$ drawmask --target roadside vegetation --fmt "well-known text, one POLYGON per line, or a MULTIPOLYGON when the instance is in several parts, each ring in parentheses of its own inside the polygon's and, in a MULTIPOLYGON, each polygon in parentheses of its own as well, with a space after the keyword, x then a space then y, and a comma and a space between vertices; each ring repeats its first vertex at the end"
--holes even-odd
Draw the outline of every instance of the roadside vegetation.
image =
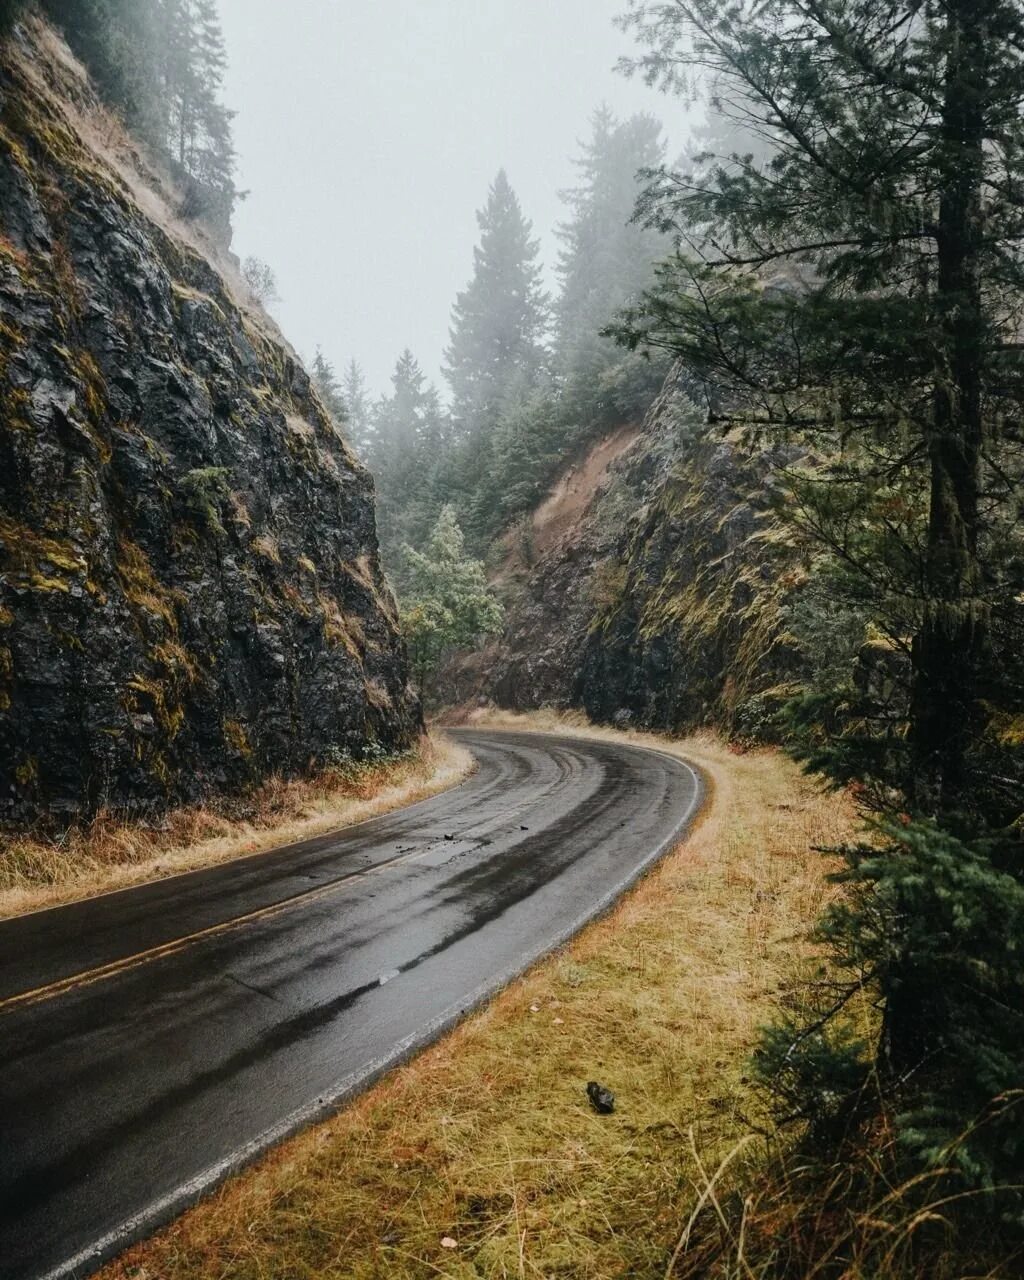
MULTIPOLYGON (((1024 800, 1024 553, 1020 517, 1024 478, 1021 215, 1024 143, 1024 10, 1015 0, 845 4, 797 0, 722 6, 717 0, 631 1, 622 24, 641 44, 631 68, 671 94, 708 91, 728 125, 688 170, 652 173, 637 216, 675 241, 651 288, 614 329, 629 350, 671 354, 689 373, 711 436, 732 430, 753 444, 800 444, 807 456, 772 468, 780 513, 804 554, 804 651, 812 660, 778 726, 791 750, 834 785, 854 792, 865 828, 838 846, 843 894, 815 926, 830 966, 759 1038, 757 1070, 771 1089, 775 1122, 797 1135, 820 1215, 800 1228, 832 1237, 825 1275, 884 1274, 906 1242, 867 1259, 850 1252, 844 1222, 875 1210, 886 1180, 916 1226, 906 1262, 924 1276, 950 1274, 939 1260, 945 1230, 960 1250, 953 1274, 978 1274, 975 1239, 1004 1237, 1008 1251, 1024 1240, 1024 987, 1019 958, 1024 932, 1021 829, 1024 800), (866 999, 878 1010, 877 1028, 851 1026, 849 1007, 866 999), (838 663, 841 634, 854 640, 838 663)), ((750 1236, 742 1203, 722 1211, 721 1229, 750 1236)), ((814 1274, 797 1256, 777 1259, 770 1274, 814 1274)))
POLYGON ((453 650, 472 647, 482 637, 501 632, 504 620, 503 611, 487 581, 484 565, 466 556, 463 534, 457 523, 453 506, 445 506, 422 552, 407 546, 403 548, 408 585, 401 612, 402 625, 409 651, 409 659, 422 703, 426 703, 433 679, 446 654, 453 650))
POLYGON ((247 794, 173 811, 151 821, 109 812, 100 813, 90 824, 72 828, 56 837, 26 835, 7 838, 0 845, 0 919, 236 859, 343 828, 432 796, 461 782, 474 768, 470 754, 442 734, 423 737, 416 751, 359 762, 342 759, 308 779, 268 778, 247 794))

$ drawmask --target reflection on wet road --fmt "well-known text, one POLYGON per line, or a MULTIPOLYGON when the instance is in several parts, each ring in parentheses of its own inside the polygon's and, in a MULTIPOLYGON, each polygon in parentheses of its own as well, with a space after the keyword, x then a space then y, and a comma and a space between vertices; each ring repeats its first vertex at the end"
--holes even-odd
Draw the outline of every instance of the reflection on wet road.
POLYGON ((100 1262, 165 1220, 267 1146, 331 1110, 578 928, 678 838, 699 803, 699 780, 680 760, 630 747, 551 736, 473 732, 458 735, 479 760, 478 773, 451 792, 369 823, 256 857, 0 924, 0 1271, 7 1280, 87 1274, 100 1262))

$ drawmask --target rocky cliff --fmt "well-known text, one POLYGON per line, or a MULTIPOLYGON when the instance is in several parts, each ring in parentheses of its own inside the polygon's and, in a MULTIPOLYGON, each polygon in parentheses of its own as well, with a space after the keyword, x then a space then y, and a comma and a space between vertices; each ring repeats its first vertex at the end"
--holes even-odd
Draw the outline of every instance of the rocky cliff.
POLYGON ((769 734, 771 713, 795 688, 804 668, 799 649, 787 626, 788 613, 807 576, 801 557, 774 510, 775 487, 772 476, 795 456, 784 448, 752 451, 736 440, 696 431, 695 415, 671 390, 653 410, 677 431, 669 465, 645 490, 642 501, 611 554, 598 567, 589 626, 574 683, 574 697, 595 720, 614 719, 673 731, 711 723, 739 736, 769 734))
POLYGON ((230 263, 214 265, 212 245, 177 216, 174 191, 102 110, 82 71, 48 27, 32 23, 4 52, 0 69, 0 817, 7 821, 85 816, 104 806, 160 806, 243 784, 270 771, 295 773, 342 753, 408 746, 419 728, 393 603, 378 562, 372 484, 319 404, 301 365, 267 320, 230 286, 230 263))
POLYGON ((788 612, 807 576, 800 556, 775 515, 773 473, 781 462, 794 460, 784 449, 756 450, 706 431, 675 372, 627 450, 617 460, 579 521, 521 577, 508 603, 508 626, 500 642, 461 666, 445 690, 462 702, 489 700, 516 710, 546 706, 584 708, 594 719, 676 730, 712 723, 739 734, 766 732, 771 709, 801 675, 803 659, 787 627, 788 612))

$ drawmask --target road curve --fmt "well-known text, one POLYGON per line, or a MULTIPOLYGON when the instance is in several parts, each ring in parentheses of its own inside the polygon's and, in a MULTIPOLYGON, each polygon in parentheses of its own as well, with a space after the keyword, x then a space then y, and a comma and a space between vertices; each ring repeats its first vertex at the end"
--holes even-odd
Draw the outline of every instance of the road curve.
POLYGON ((549 735, 460 732, 480 765, 474 777, 450 792, 360 826, 250 858, 0 924, 0 1275, 6 1280, 84 1276, 136 1239, 149 1233, 269 1146, 319 1118, 433 1037, 612 902, 642 871, 679 839, 700 804, 700 783, 692 769, 671 756, 615 744, 549 735))

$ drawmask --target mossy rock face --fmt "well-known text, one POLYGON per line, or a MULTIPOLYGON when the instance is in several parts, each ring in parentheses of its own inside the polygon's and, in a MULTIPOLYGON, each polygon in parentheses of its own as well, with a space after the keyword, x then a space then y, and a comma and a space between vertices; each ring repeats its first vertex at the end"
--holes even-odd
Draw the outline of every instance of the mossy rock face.
POLYGON ((687 393, 685 371, 675 370, 649 413, 640 436, 616 466, 611 482, 570 537, 538 561, 509 606, 507 633, 482 659, 447 672, 446 696, 453 701, 483 696, 512 709, 583 708, 594 720, 675 731, 710 723, 743 734, 768 730, 772 698, 799 676, 801 661, 785 627, 786 608, 803 579, 799 555, 771 511, 772 472, 794 457, 781 451, 750 451, 705 431, 687 393))
POLYGON ((574 696, 593 717, 674 731, 710 724, 745 735, 755 721, 766 731, 771 721, 765 698, 799 677, 802 661, 786 629, 786 609, 800 583, 799 553, 783 533, 769 506, 770 473, 787 460, 776 451, 750 451, 730 441, 706 437, 681 447, 667 476, 652 492, 642 514, 624 529, 617 553, 622 567, 618 597, 607 601, 597 599, 574 685, 574 696))
POLYGON ((120 180, 78 136, 64 97, 66 70, 39 47, 18 45, 0 66, 0 824, 84 819, 102 807, 153 809, 243 785, 269 771, 297 774, 344 749, 357 758, 369 742, 398 750, 409 745, 420 725, 390 594, 379 565, 371 482, 328 420, 295 356, 241 312, 211 262, 174 239, 139 210, 120 180))

